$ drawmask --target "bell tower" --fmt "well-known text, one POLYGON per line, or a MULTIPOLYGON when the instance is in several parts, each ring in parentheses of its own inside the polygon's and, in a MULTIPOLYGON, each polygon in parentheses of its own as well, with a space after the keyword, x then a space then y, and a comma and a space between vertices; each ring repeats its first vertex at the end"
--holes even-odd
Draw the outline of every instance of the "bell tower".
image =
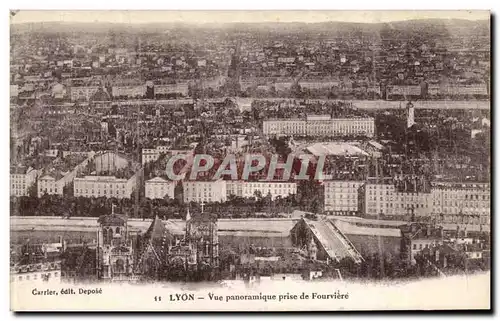
POLYGON ((133 261, 133 249, 131 239, 129 238, 128 231, 127 217, 114 212, 115 205, 113 203, 112 208, 112 214, 101 216, 98 221, 99 225, 98 234, 98 268, 98 278, 113 281, 126 281, 130 279, 132 275, 133 261))
POLYGON ((413 104, 412 104, 410 100, 406 106, 407 114, 407 128, 408 128, 412 127, 415 123, 415 109, 413 104))

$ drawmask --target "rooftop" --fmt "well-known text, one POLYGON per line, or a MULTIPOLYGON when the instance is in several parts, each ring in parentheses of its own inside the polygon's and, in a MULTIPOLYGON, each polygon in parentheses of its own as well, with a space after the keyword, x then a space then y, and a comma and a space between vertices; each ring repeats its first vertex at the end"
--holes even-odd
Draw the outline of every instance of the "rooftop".
POLYGON ((308 151, 315 156, 326 156, 330 155, 339 156, 369 156, 369 154, 357 147, 350 144, 338 142, 323 142, 319 143, 316 143, 307 147, 307 151, 308 151))

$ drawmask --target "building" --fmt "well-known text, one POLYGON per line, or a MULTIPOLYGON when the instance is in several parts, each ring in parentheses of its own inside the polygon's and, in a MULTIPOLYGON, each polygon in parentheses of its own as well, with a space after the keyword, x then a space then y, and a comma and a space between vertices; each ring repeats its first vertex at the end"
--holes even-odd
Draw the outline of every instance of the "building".
POLYGON ((407 128, 408 128, 412 127, 415 123, 415 110, 414 105, 410 102, 409 102, 406 107, 407 113, 407 128))
POLYGON ((151 199, 162 199, 167 197, 174 200, 175 195, 174 190, 175 192, 176 181, 172 181, 165 179, 161 177, 155 177, 145 182, 145 197, 151 199))
POLYGON ((293 182, 279 181, 260 181, 256 182, 250 181, 241 181, 226 181, 226 188, 227 196, 233 195, 240 197, 255 197, 257 192, 263 197, 266 197, 267 195, 271 195, 272 200, 275 200, 278 196, 284 198, 291 195, 297 194, 297 183, 293 182))
POLYGON ((279 120, 267 120, 263 121, 263 130, 264 134, 269 135, 299 135, 301 136, 306 135, 306 121, 299 119, 281 119, 279 120))
POLYGON ((200 213, 191 217, 188 209, 185 225, 185 231, 181 234, 173 234, 168 230, 164 221, 156 217, 144 235, 139 235, 135 251, 137 258, 134 273, 136 277, 140 276, 144 279, 154 280, 165 279, 176 281, 185 281, 189 279, 208 280, 216 278, 219 265, 219 246, 217 218, 209 213, 200 213))
POLYGON ((18 97, 19 93, 19 86, 17 85, 10 85, 10 97, 18 97))
POLYGON ((189 181, 187 180, 182 182, 183 186, 183 192, 184 202, 188 203, 191 202, 203 203, 214 202, 225 202, 227 198, 226 185, 226 181, 221 180, 213 181, 189 181))
POLYGON ((391 216, 404 218, 406 216, 430 216, 432 209, 431 197, 430 193, 402 191, 397 189, 394 184, 386 183, 367 182, 362 191, 361 201, 362 199, 361 213, 370 216, 375 216, 379 215, 386 216, 391 216))
POLYGON ((145 234, 138 237, 136 250, 134 251, 137 255, 137 263, 134 267, 134 274, 142 276, 142 279, 157 280, 167 278, 168 264, 168 256, 170 248, 177 243, 176 237, 169 232, 166 228, 165 225, 158 216, 156 216, 145 234))
POLYGON ((44 170, 37 182, 37 196, 41 198, 44 194, 53 195, 63 195, 64 188, 70 185, 78 174, 82 171, 93 158, 93 154, 88 157, 76 155, 67 156, 61 165, 58 158, 55 160, 50 168, 44 170), (70 166, 82 159, 84 159, 73 168, 70 166))
POLYGON ((490 187, 489 183, 473 183, 439 182, 432 183, 430 191, 418 191, 413 192, 401 190, 395 187, 394 183, 375 183, 369 182, 364 186, 361 209, 362 213, 368 215, 382 215, 400 217, 409 216, 433 218, 441 222, 452 223, 460 223, 479 224, 490 225, 490 187))
POLYGON ((434 247, 443 245, 445 240, 444 239, 443 229, 434 227, 429 224, 413 223, 407 225, 401 226, 402 240, 402 247, 401 249, 403 258, 412 264, 416 264, 416 256, 421 252, 430 249, 434 247))
POLYGON ((35 183, 39 172, 31 167, 26 168, 25 166, 12 166, 10 173, 10 196, 28 196, 30 187, 35 183))
POLYGON ((215 269, 219 267, 219 249, 217 216, 202 212, 189 219, 189 214, 186 220, 186 231, 185 240, 192 244, 193 248, 196 252, 197 263, 198 267, 204 268, 215 269))
POLYGON ((339 262, 344 258, 352 259, 354 263, 359 264, 364 260, 362 256, 344 234, 336 227, 334 223, 328 220, 309 220, 302 218, 295 224, 290 233, 293 246, 300 249, 306 253, 309 259, 330 262, 339 262))
POLYGON ((137 98, 144 97, 146 94, 146 85, 121 85, 119 86, 113 86, 112 89, 112 96, 116 98, 122 97, 131 98, 137 98))
POLYGON ((375 127, 374 118, 337 118, 333 119, 327 115, 319 115, 315 116, 307 116, 306 119, 273 119, 263 121, 263 132, 267 135, 288 135, 311 136, 339 136, 360 135, 370 137, 374 136, 375 127))
POLYGON ((189 95, 189 87, 187 83, 180 83, 178 84, 156 85, 154 87, 154 95, 166 96, 167 95, 179 94, 186 97, 189 95))
POLYGON ((113 211, 111 215, 103 215, 98 220, 99 225, 98 234, 98 242, 97 246, 98 252, 98 260, 97 267, 99 279, 110 281, 130 281, 134 279, 133 267, 134 265, 134 250, 128 229, 127 217, 123 215, 117 214, 113 211))
POLYGON ((358 196, 360 192, 360 187, 365 183, 360 181, 330 181, 324 181, 324 211, 336 215, 359 215, 358 206, 358 196))
POLYGON ((124 169, 130 166, 132 162, 128 158, 123 155, 118 153, 112 152, 102 151, 104 152, 98 152, 95 156, 93 161, 93 165, 95 165, 95 171, 100 174, 104 172, 111 173, 109 172, 114 172, 118 170, 124 169))
POLYGON ((74 179, 74 196, 77 197, 81 196, 84 197, 114 197, 119 199, 126 198, 131 198, 132 194, 135 190, 137 185, 138 175, 136 172, 134 175, 129 178, 118 178, 114 176, 90 176, 78 177, 74 179))
POLYGON ((489 225, 491 218, 490 214, 491 208, 491 192, 489 183, 469 183, 447 182, 433 182, 430 197, 432 204, 432 216, 438 216, 441 221, 454 223, 477 224, 489 225))
POLYGON ((70 90, 70 97, 71 101, 89 101, 93 95, 99 91, 100 87, 96 86, 80 86, 78 87, 71 87, 70 90))

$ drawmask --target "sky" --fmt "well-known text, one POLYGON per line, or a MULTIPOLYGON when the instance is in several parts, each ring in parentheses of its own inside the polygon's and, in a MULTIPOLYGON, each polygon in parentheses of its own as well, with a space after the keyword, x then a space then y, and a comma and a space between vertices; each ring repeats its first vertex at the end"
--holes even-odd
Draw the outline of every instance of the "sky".
POLYGON ((143 23, 166 22, 209 23, 254 22, 322 22, 329 21, 362 22, 368 23, 387 22, 418 19, 446 18, 476 20, 489 19, 490 12, 486 11, 214 11, 210 12, 204 11, 54 11, 50 10, 36 11, 21 10, 11 19, 11 23, 48 22, 103 22, 139 24, 143 23))

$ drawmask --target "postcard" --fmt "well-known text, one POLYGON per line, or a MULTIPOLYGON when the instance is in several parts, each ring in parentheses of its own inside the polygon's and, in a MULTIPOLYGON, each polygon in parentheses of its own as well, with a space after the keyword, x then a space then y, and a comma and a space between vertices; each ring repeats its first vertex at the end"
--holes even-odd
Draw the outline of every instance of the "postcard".
POLYGON ((491 119, 490 104, 491 44, 489 11, 45 11, 11 10, 10 15, 10 291, 12 311, 314 311, 491 310, 491 119))

